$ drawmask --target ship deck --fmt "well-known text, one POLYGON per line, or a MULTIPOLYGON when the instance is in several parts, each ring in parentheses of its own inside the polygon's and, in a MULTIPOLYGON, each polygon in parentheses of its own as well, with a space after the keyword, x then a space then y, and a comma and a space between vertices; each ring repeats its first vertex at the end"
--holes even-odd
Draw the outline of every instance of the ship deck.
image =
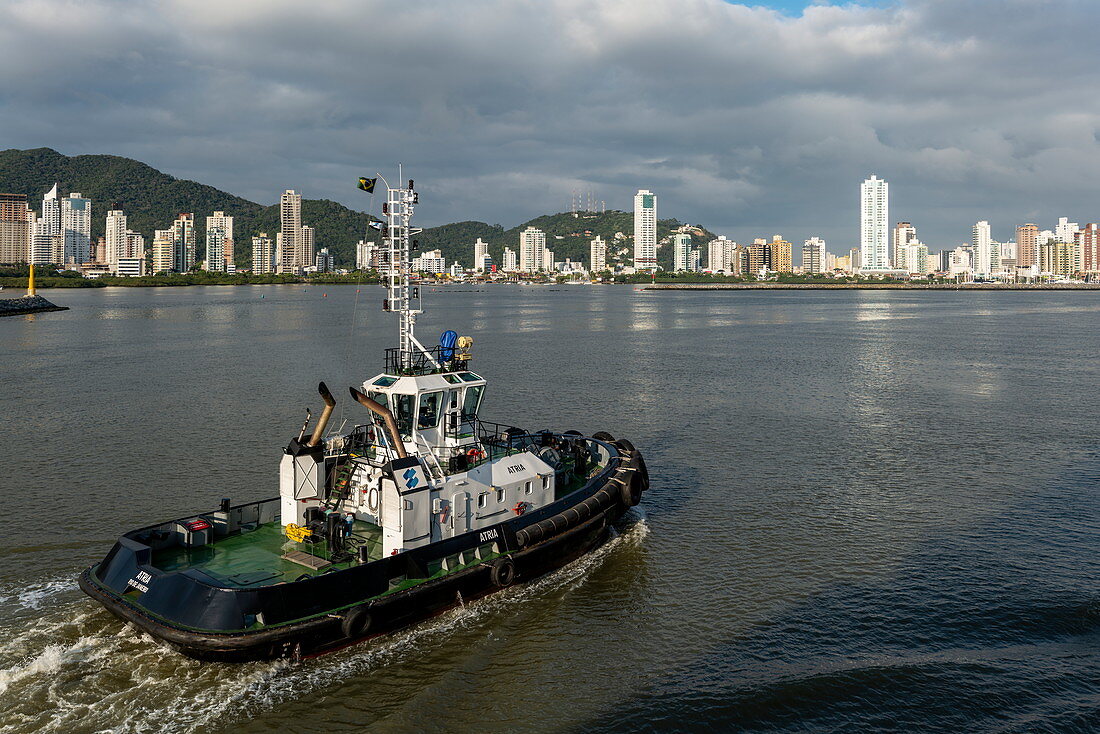
MULTIPOLYGON (((155 567, 164 571, 194 569, 211 578, 220 585, 235 588, 248 588, 294 581, 304 574, 314 575, 330 570, 340 570, 356 565, 354 560, 330 563, 325 543, 311 544, 293 542, 286 537, 280 521, 276 520, 219 539, 198 548, 175 547, 154 551, 152 560, 155 567), (314 557, 324 568, 316 569, 285 559, 283 555, 297 551, 314 557)), ((367 547, 370 561, 381 557, 381 528, 362 521, 356 521, 351 536, 367 547)))

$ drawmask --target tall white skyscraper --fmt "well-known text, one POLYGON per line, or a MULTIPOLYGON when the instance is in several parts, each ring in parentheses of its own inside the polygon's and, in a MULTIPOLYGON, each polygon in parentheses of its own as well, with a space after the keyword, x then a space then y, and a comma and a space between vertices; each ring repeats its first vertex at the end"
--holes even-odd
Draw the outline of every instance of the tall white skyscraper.
POLYGON ((486 272, 485 262, 488 255, 488 243, 485 243, 480 237, 476 239, 473 248, 473 267, 476 272, 486 272))
POLYGON ((252 238, 252 274, 271 274, 277 272, 279 265, 277 261, 275 244, 267 234, 262 232, 252 238))
POLYGON ((302 226, 299 232, 298 249, 297 260, 300 267, 304 267, 315 264, 316 251, 315 242, 315 231, 313 227, 309 226, 302 226))
POLYGON ((106 217, 105 234, 106 261, 112 274, 118 274, 118 259, 129 257, 127 235, 127 218, 122 210, 115 209, 109 211, 106 217))
POLYGON ((229 266, 233 259, 233 217, 225 215, 223 211, 216 211, 206 218, 206 251, 205 270, 215 272, 229 272, 229 266))
POLYGON ((860 194, 861 200, 861 233, 860 248, 862 269, 888 269, 890 265, 889 243, 888 239, 889 199, 888 183, 874 175, 861 184, 860 194))
POLYGON ((732 264, 736 242, 728 239, 723 235, 719 235, 716 239, 708 242, 707 259, 707 270, 714 272, 722 272, 726 274, 732 274, 732 264))
POLYGON ((590 272, 595 273, 604 272, 607 268, 606 260, 607 246, 600 236, 598 236, 590 241, 590 272))
POLYGON ((907 251, 904 247, 911 241, 916 239, 915 229, 909 222, 897 222, 892 231, 892 239, 893 267, 897 269, 903 269, 907 267, 905 259, 907 251))
POLYGON ((312 258, 305 262, 300 261, 298 249, 301 232, 301 195, 292 190, 285 190, 280 199, 280 212, 281 230, 276 237, 279 245, 279 272, 297 273, 305 264, 312 264, 312 258))
POLYGON ((821 273, 825 272, 825 242, 822 238, 814 236, 804 241, 802 252, 802 264, 803 272, 813 274, 821 273))
POLYGON ((196 239, 193 213, 181 213, 173 223, 171 228, 173 252, 172 271, 180 273, 188 273, 196 263, 196 239))
POLYGON ((690 234, 678 233, 672 235, 673 247, 673 270, 679 272, 692 271, 692 239, 690 234))
POLYGON ((529 227, 520 234, 519 253, 519 269, 524 272, 536 272, 544 268, 544 253, 546 240, 544 232, 534 227, 529 227))
POLYGON ((78 193, 72 193, 66 198, 61 200, 61 224, 64 252, 64 263, 69 264, 80 264, 89 261, 91 254, 90 250, 91 238, 91 201, 78 193))
POLYGON ((991 237, 991 228, 988 221, 983 220, 976 223, 972 228, 973 270, 976 275, 988 276, 999 270, 999 251, 991 237))
POLYGON ((634 198, 634 268, 638 271, 652 271, 657 269, 657 195, 647 190, 639 190, 634 198))
POLYGON ((171 228, 167 230, 155 230, 152 245, 152 274, 171 272, 174 268, 175 255, 174 240, 174 232, 171 228))

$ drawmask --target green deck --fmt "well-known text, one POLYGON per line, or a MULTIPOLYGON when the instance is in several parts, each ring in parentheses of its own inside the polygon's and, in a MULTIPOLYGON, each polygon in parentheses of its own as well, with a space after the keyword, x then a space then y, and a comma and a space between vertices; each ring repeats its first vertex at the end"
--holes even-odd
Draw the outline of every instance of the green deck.
MULTIPOLYGON (((288 551, 299 550, 327 560, 328 554, 324 543, 311 544, 291 542, 285 535, 280 521, 261 525, 252 530, 230 535, 200 548, 175 547, 153 552, 153 566, 164 571, 197 569, 223 585, 241 588, 261 586, 293 581, 303 574, 315 575, 320 572, 281 558, 288 551)), ((354 525, 353 536, 368 547, 370 561, 381 557, 381 528, 358 520, 354 525)), ((354 561, 332 564, 328 569, 344 569, 355 565, 354 561)))

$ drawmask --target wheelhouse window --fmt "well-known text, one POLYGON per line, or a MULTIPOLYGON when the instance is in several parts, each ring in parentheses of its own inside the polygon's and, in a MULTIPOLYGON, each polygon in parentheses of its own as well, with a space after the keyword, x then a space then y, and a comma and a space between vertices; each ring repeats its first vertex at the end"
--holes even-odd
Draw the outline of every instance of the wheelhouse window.
POLYGON ((442 392, 430 392, 420 396, 419 410, 417 424, 418 429, 430 429, 438 426, 441 410, 442 392))
POLYGON ((463 403, 462 414, 464 419, 476 417, 483 392, 483 386, 471 386, 466 389, 463 403))
POLYGON ((405 438, 411 437, 413 418, 415 395, 403 395, 399 394, 394 396, 394 416, 401 434, 405 438))

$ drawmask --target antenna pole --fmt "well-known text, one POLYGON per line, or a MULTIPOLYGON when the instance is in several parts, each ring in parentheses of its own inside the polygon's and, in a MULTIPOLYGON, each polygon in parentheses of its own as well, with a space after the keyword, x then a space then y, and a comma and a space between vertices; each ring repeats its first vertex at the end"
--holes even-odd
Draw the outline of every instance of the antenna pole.
MULTIPOLYGON (((414 294, 411 284, 411 235, 420 231, 409 226, 418 198, 409 181, 407 188, 387 186, 386 218, 387 228, 384 239, 389 257, 386 310, 399 314, 399 336, 400 366, 404 369, 411 369, 413 365, 413 348, 424 351, 414 336, 416 315, 423 311, 419 308, 414 308, 414 299, 419 304, 418 294, 414 294)), ((404 174, 399 166, 399 176, 404 174)))

